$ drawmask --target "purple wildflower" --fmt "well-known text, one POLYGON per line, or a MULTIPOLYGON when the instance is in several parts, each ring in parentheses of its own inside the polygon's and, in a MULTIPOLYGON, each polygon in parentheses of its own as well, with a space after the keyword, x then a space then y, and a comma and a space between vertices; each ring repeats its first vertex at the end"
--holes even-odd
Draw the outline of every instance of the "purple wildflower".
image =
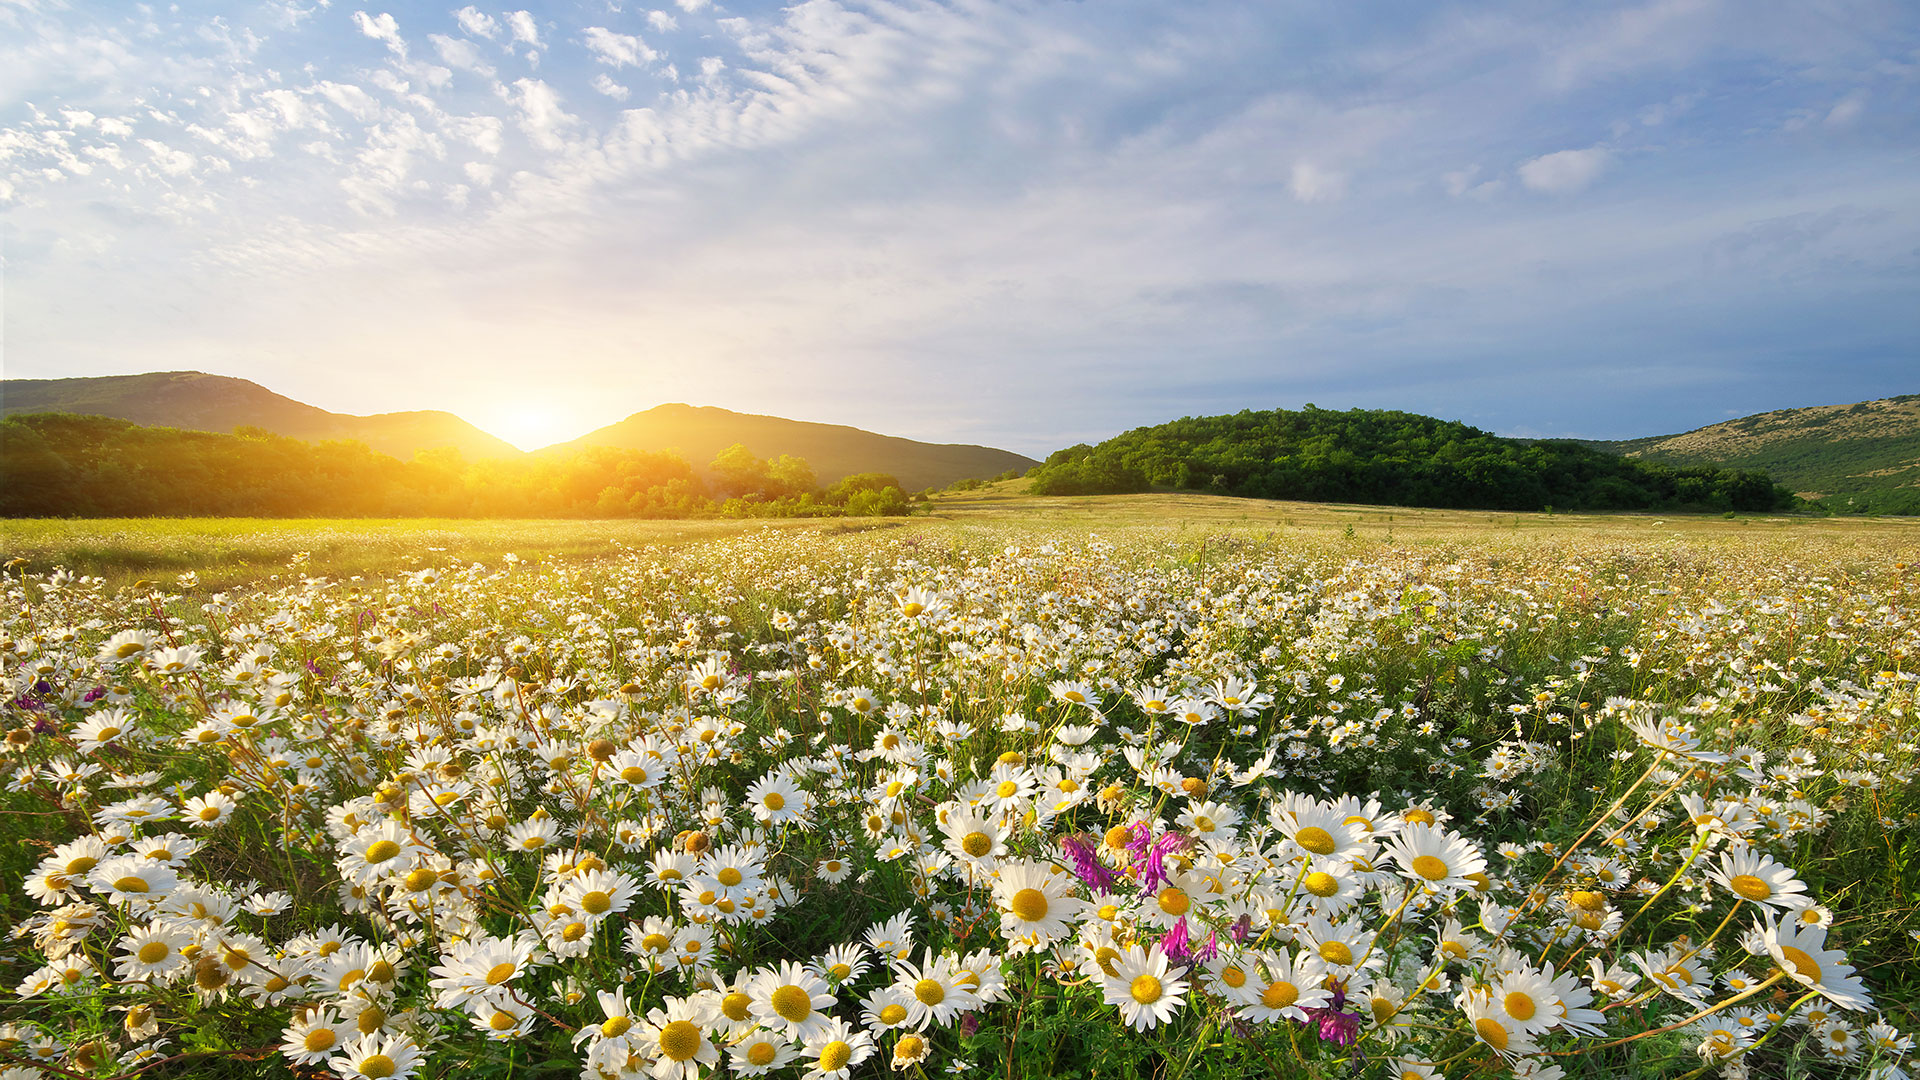
POLYGON ((1184 834, 1169 831, 1154 841, 1146 853, 1143 867, 1137 867, 1142 889, 1150 892, 1158 890, 1171 876, 1166 869, 1164 861, 1167 855, 1186 850, 1192 846, 1193 840, 1184 834))
POLYGON ((1247 914, 1241 914, 1230 927, 1230 935, 1236 944, 1245 944, 1250 936, 1251 926, 1251 916, 1247 914))
POLYGON ((1317 1025, 1319 1039, 1343 1047, 1351 1045, 1356 1041, 1361 1023, 1357 1015, 1330 1008, 1311 1008, 1306 1011, 1310 1021, 1317 1025))
POLYGON ((1112 893, 1120 879, 1118 874, 1098 859, 1093 841, 1084 835, 1075 834, 1061 837, 1060 844, 1069 861, 1076 876, 1094 891, 1103 894, 1112 893))
POLYGON ((1218 932, 1214 931, 1209 933, 1208 937, 1194 952, 1195 958, 1200 962, 1207 962, 1212 960, 1219 954, 1218 932))
POLYGON ((1182 917, 1176 921, 1173 928, 1160 939, 1159 946, 1170 962, 1184 965, 1190 962, 1191 957, 1190 942, 1186 919, 1182 917))
POLYGON ((90 703, 99 699, 107 693, 105 686, 97 686, 84 694, 83 701, 90 703))

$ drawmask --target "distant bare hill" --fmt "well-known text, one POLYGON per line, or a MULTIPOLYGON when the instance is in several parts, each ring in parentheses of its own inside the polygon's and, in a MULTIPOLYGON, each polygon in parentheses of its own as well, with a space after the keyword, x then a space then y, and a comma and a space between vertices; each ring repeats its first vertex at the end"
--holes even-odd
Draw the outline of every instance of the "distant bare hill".
POLYGON ((169 372, 132 375, 44 380, 6 380, 0 383, 0 414, 60 412, 113 417, 145 425, 227 433, 240 426, 255 426, 273 433, 307 441, 353 439, 405 461, 419 450, 453 446, 469 460, 519 457, 523 452, 452 414, 440 411, 413 411, 360 416, 334 413, 287 398, 245 379, 194 372, 169 372))
POLYGON ((641 412, 570 442, 536 451, 545 454, 602 446, 678 453, 702 471, 719 453, 739 443, 761 459, 786 454, 807 460, 822 487, 855 473, 880 472, 895 475, 909 492, 943 486, 965 478, 987 479, 1010 470, 1025 470, 1038 462, 1008 451, 968 444, 934 444, 878 434, 858 428, 739 413, 721 408, 666 404, 641 412))
POLYGON ((1763 470, 1808 498, 1818 498, 1837 511, 1920 512, 1920 393, 1850 404, 1775 410, 1676 434, 1621 441, 1592 441, 1591 445, 1628 456, 1679 464, 1708 464, 1725 467, 1763 470))

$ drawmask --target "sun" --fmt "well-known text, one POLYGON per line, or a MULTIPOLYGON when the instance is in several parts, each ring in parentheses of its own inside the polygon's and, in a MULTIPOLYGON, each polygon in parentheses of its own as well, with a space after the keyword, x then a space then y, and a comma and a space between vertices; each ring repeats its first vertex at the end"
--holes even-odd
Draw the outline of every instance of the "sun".
POLYGON ((579 433, 568 416, 560 410, 536 406, 512 405, 495 410, 478 426, 524 451, 531 451, 566 441, 579 433))

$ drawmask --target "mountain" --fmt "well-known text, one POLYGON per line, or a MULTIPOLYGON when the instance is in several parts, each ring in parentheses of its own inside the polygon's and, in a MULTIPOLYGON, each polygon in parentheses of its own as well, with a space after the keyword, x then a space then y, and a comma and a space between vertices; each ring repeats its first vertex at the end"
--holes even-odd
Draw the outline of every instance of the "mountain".
POLYGON ((677 452, 700 470, 729 447, 740 443, 759 459, 788 454, 808 461, 823 488, 852 473, 877 472, 894 475, 908 492, 942 487, 964 478, 986 479, 1011 470, 1026 471, 1036 461, 1008 451, 968 444, 934 444, 878 434, 857 428, 735 412, 721 408, 666 404, 641 412, 572 441, 535 451, 544 455, 598 446, 677 452))
POLYGON ((1796 490, 1804 498, 1817 499, 1838 512, 1920 513, 1920 393, 1850 404, 1774 410, 1677 434, 1620 441, 1588 441, 1587 445, 1639 459, 1676 464, 1706 464, 1733 468, 1762 470, 1796 490))
POLYGON ((0 414, 63 412, 125 419, 143 425, 227 433, 240 426, 255 426, 276 434, 304 440, 355 439, 382 453, 406 460, 419 450, 453 446, 468 460, 520 457, 523 452, 452 414, 439 411, 413 411, 359 416, 334 413, 287 398, 245 379, 194 372, 167 372, 120 376, 42 380, 6 380, 0 383, 0 414))
POLYGON ((1083 444, 1056 452, 1030 474, 1033 494, 1103 494, 1173 488, 1263 498, 1384 505, 1513 510, 1705 510, 1764 511, 1792 507, 1795 497, 1762 473, 1631 460, 1572 441, 1531 441, 1503 438, 1462 424, 1404 412, 1380 410, 1330 411, 1308 405, 1302 411, 1276 410, 1180 420, 1132 430, 1093 446, 1083 444))

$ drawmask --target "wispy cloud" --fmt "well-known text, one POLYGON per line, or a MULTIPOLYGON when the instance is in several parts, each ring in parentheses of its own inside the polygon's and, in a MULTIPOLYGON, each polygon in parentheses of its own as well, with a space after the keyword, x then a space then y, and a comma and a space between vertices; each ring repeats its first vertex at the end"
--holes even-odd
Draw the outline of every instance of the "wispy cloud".
POLYGON ((1910 390, 1920 187, 1902 153, 1919 132, 1913 10, 1862 0, 1843 19, 1702 0, 1627 5, 1437 6, 1410 20, 1227 3, 1111 6, 813 0, 778 8, 678 0, 672 5, 596 5, 582 18, 557 9, 307 7, 221 14, 0 4, 0 209, 9 231, 9 376, 215 367, 342 411, 449 406, 479 421, 511 408, 532 371, 549 407, 575 410, 586 428, 671 397, 1038 451, 1174 415, 1315 401, 1428 410, 1502 429, 1609 436, 1681 429, 1736 402, 1756 408, 1910 390))

